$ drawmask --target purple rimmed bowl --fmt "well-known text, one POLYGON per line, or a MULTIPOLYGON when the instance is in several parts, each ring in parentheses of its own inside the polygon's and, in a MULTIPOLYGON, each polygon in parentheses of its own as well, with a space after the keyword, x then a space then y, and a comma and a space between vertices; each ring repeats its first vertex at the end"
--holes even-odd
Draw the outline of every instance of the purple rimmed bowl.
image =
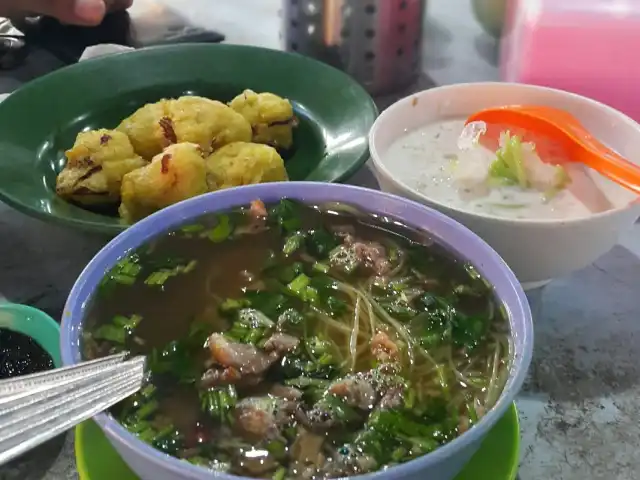
MULTIPOLYGON (((165 231, 205 214, 244 205, 255 199, 260 199, 267 203, 286 197, 310 203, 337 202, 348 203, 370 212, 395 217, 409 226, 428 231, 435 241, 448 248, 457 257, 471 262, 494 287, 497 295, 506 308, 511 328, 514 354, 507 384, 498 402, 477 425, 453 441, 424 456, 389 469, 357 477, 363 480, 384 480, 397 478, 451 480, 462 468, 479 447, 485 436, 508 409, 522 385, 531 360, 533 343, 533 324, 527 299, 515 276, 498 254, 482 240, 464 226, 436 211, 410 200, 373 190, 337 184, 305 182, 289 182, 255 185, 230 189, 208 194, 188 200, 162 210, 127 229, 106 245, 89 263, 74 284, 64 309, 61 333, 61 353, 64 366, 74 364, 81 360, 80 338, 86 311, 92 296, 104 274, 124 255, 165 231)), ((232 480, 240 477, 211 471, 174 458, 159 451, 137 439, 107 413, 96 415, 95 420, 124 460, 142 480, 232 480)))

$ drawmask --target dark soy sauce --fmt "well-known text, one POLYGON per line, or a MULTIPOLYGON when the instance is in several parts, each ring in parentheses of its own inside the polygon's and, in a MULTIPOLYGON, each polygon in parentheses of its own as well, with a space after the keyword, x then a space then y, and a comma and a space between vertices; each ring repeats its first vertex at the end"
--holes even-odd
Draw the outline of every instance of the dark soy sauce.
POLYGON ((53 359, 40 345, 27 335, 3 328, 0 328, 0 380, 18 376, 31 374, 54 368, 53 359))

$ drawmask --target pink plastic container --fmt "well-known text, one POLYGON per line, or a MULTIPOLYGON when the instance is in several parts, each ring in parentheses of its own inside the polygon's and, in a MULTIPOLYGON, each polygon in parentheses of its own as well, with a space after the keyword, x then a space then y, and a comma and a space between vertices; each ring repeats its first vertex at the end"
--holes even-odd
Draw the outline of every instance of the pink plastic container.
POLYGON ((506 13, 504 33, 501 45, 501 76, 504 81, 535 84, 574 92, 597 100, 613 107, 640 121, 640 0, 506 0, 508 4, 506 13))

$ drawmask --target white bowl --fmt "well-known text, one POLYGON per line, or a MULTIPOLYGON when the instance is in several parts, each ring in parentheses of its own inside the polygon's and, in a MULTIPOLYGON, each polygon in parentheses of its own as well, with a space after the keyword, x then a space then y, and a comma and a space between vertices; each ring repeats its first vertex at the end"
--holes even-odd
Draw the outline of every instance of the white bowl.
POLYGON ((488 82, 451 85, 431 89, 410 96, 395 103, 379 116, 369 134, 370 150, 376 176, 382 190, 398 194, 421 202, 437 209, 464 224, 488 242, 506 261, 526 288, 533 288, 588 265, 615 245, 621 232, 632 225, 640 215, 639 196, 598 175, 596 181, 616 208, 584 218, 561 220, 528 220, 506 218, 470 212, 450 207, 416 191, 392 175, 388 165, 394 160, 385 154, 392 143, 407 132, 433 122, 456 118, 465 118, 473 112, 490 107, 511 104, 530 104, 551 106, 563 109, 573 114, 598 138, 622 155, 640 165, 640 125, 625 115, 606 105, 584 97, 559 90, 522 84, 488 82))

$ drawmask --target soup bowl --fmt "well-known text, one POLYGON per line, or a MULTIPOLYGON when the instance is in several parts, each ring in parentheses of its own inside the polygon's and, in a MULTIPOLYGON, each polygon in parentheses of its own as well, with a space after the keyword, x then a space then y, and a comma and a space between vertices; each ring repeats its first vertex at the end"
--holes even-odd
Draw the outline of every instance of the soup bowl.
MULTIPOLYGON (((489 243, 504 259, 527 289, 540 286, 554 278, 561 277, 590 264, 616 244, 622 230, 631 227, 640 214, 640 203, 636 194, 600 176, 593 176, 598 186, 611 202, 614 208, 584 217, 560 219, 516 219, 468 211, 439 201, 430 195, 428 190, 418 191, 410 186, 406 176, 400 176, 393 168, 393 158, 386 154, 391 145, 406 133, 426 125, 444 120, 465 118, 476 111, 495 106, 519 104, 544 105, 563 109, 573 114, 600 140, 633 162, 640 163, 640 125, 630 118, 614 109, 596 101, 575 94, 549 88, 519 84, 488 82, 460 84, 435 88, 412 95, 392 105, 378 118, 370 132, 370 152, 376 176, 382 189, 420 202, 436 209, 464 224, 489 243)), ((416 164, 412 175, 420 171, 420 165, 416 164)), ((424 162, 429 162, 427 151, 424 162)))
MULTIPOLYGON (((515 276, 496 252, 477 236, 455 221, 416 202, 381 192, 357 187, 334 184, 306 182, 291 182, 256 185, 220 191, 182 202, 161 211, 132 226, 109 243, 93 258, 78 278, 67 300, 62 319, 61 347, 63 363, 69 365, 81 362, 81 343, 83 323, 93 295, 103 276, 122 256, 160 234, 204 214, 246 205, 254 199, 262 199, 265 203, 274 202, 286 197, 314 204, 329 202, 347 203, 365 211, 395 218, 407 225, 428 232, 434 241, 448 249, 454 256, 472 263, 493 287, 507 314, 511 332, 512 350, 508 381, 497 403, 477 424, 459 437, 425 456, 389 469, 361 476, 368 479, 415 478, 434 478, 448 480, 455 476, 478 448, 484 437, 509 408, 522 384, 531 359, 533 342, 533 331, 531 313, 524 293, 515 276)), ((127 464, 144 480, 192 480, 216 478, 225 479, 239 478, 228 474, 216 473, 164 454, 141 441, 123 427, 108 413, 96 415, 95 420, 127 464)))

